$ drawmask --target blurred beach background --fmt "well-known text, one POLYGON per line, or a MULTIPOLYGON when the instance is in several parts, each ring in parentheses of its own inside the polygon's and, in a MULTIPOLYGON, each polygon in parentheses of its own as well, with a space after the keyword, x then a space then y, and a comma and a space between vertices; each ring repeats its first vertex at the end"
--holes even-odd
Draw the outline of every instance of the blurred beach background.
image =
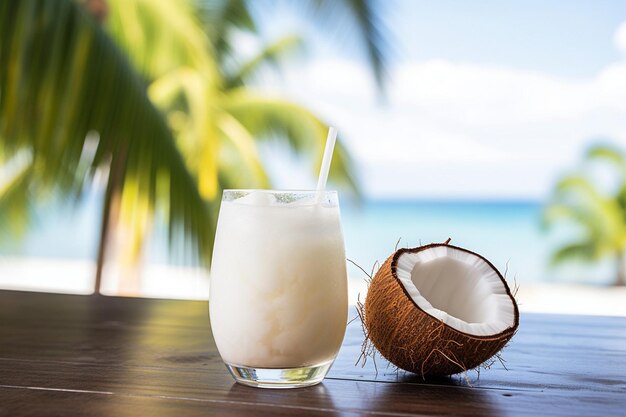
MULTIPOLYGON (((131 1, 91 1, 71 3, 87 11, 90 24, 120 44, 174 137, 211 218, 216 217, 221 189, 269 186, 287 189, 314 188, 321 147, 301 143, 324 140, 324 132, 311 139, 305 131, 320 127, 297 111, 304 109, 325 125, 338 127, 345 162, 331 174, 331 187, 339 188, 347 257, 369 273, 396 248, 452 239, 452 243, 476 251, 492 261, 518 290, 521 311, 575 314, 626 315, 626 286, 617 284, 625 263, 626 233, 626 4, 620 1, 522 2, 401 1, 327 2, 257 2, 131 1), (226 35, 229 43, 221 59, 222 93, 198 99, 208 108, 243 86, 254 94, 256 107, 221 103, 240 124, 219 126, 219 136, 209 148, 215 159, 194 161, 185 141, 212 142, 199 127, 212 113, 195 113, 191 104, 204 84, 186 73, 196 60, 172 55, 172 62, 161 62, 144 49, 166 54, 184 47, 189 31, 173 18, 156 27, 152 21, 172 7, 192 11, 189 15, 203 22, 204 41, 213 52, 226 35), (243 7, 248 14, 239 21, 225 18, 228 5, 243 7), (210 29, 226 22, 232 26, 218 37, 210 29), (271 112, 265 127, 253 120, 271 112), (211 164, 218 166, 209 181, 204 177, 211 164), (244 136, 232 133, 242 126, 248 130, 244 136), (183 93, 169 101, 178 87, 183 93), (232 152, 249 157, 232 158, 232 152)), ((17 201, 11 187, 17 159, 24 158, 24 149, 38 156, 35 145, 5 141, 0 196, 0 288, 87 294, 93 293, 106 207, 117 148, 109 148, 109 159, 94 157, 79 186, 69 192, 34 181, 17 201)), ((122 202, 113 247, 102 268, 102 294, 170 298, 208 299, 209 268, 189 253, 199 232, 186 230, 174 257, 168 240, 173 204, 150 200, 150 209, 139 210, 144 201, 124 196, 132 187, 123 182, 119 189, 122 202), (123 255, 132 251, 131 262, 123 255)), ((365 272, 349 264, 351 303, 366 293, 365 272)), ((0 85, 0 138, 6 140, 10 134, 7 84, 0 85)), ((105 134, 94 127, 99 143, 82 139, 83 155, 89 146, 104 146, 105 134)), ((210 223, 197 225, 212 239, 210 223)), ((125 91, 117 91, 119 103, 126 100, 125 91)), ((128 134, 129 144, 140 135, 128 134)), ((5 62, 5 75, 13 67, 5 62)))

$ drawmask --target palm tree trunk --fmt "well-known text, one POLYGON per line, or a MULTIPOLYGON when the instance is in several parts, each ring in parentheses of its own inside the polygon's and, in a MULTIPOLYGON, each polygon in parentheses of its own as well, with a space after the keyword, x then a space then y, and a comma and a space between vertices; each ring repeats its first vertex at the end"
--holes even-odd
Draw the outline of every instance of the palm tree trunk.
POLYGON ((94 288, 94 293, 99 294, 101 289, 103 269, 107 255, 107 251, 113 228, 118 222, 122 188, 124 173, 126 162, 126 149, 120 149, 112 159, 110 169, 103 205, 102 218, 99 241, 94 288))
POLYGON ((626 252, 620 251, 617 255, 617 275, 615 285, 618 286, 626 286, 626 252))

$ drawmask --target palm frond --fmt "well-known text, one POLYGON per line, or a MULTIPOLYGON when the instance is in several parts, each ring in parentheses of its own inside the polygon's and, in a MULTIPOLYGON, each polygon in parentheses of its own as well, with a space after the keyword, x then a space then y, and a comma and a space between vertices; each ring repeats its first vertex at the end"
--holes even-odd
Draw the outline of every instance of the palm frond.
POLYGON ((167 212, 171 233, 181 232, 194 241, 199 254, 206 259, 209 255, 214 221, 198 193, 196 183, 189 173, 175 145, 172 135, 159 111, 152 105, 145 92, 145 83, 122 53, 91 17, 72 1, 22 0, 18 2, 2 2, 0 9, 0 135, 4 140, 3 145, 26 149, 32 152, 38 182, 51 184, 63 193, 74 192, 83 184, 76 181, 75 174, 79 169, 88 132, 98 131, 99 139, 91 164, 93 168, 112 165, 122 155, 121 173, 124 185, 131 182, 137 185, 137 193, 147 199, 150 208, 158 205, 167 212))
MULTIPOLYGON (((551 264, 555 265, 572 260, 578 260, 586 262, 596 262, 605 257, 614 257, 616 253, 622 253, 626 246, 626 218, 623 205, 620 199, 620 192, 616 195, 608 195, 596 187, 595 183, 585 176, 585 171, 564 176, 555 186, 551 200, 544 210, 542 221, 545 227, 561 221, 566 221, 583 229, 578 239, 561 247, 553 253, 551 264)), ((615 150, 604 147, 596 147, 587 152, 586 159, 592 161, 609 161, 618 167, 623 163, 621 154, 615 150)))
MULTIPOLYGON (((314 155, 310 161, 312 172, 317 173, 321 163, 328 127, 325 123, 307 109, 297 104, 282 99, 259 95, 247 90, 241 89, 230 94, 223 109, 235 118, 254 136, 261 140, 274 139, 285 140, 296 154, 303 155, 314 155)), ((336 183, 351 190, 358 196, 359 187, 353 174, 353 164, 346 149, 341 140, 337 141, 329 178, 336 183)))
MULTIPOLYGON (((386 75, 387 54, 389 50, 388 31, 384 22, 378 15, 377 7, 382 3, 372 0, 310 0, 298 3, 307 6, 312 11, 311 16, 316 19, 318 24, 331 28, 336 32, 346 31, 356 33, 356 39, 360 41, 363 46, 375 79, 379 88, 383 88, 386 75)), ((347 38, 345 32, 342 37, 347 38)))
POLYGON ((33 198, 30 185, 33 172, 32 160, 27 157, 22 157, 20 161, 12 161, 7 169, 3 170, 2 181, 0 184, 0 232, 0 241, 11 236, 20 238, 27 229, 32 214, 33 198))
POLYGON ((106 21, 106 28, 116 42, 130 57, 134 66, 150 81, 180 67, 202 68, 204 76, 218 80, 218 70, 211 56, 214 52, 209 38, 203 29, 201 18, 197 13, 194 2, 187 0, 108 0, 110 4, 110 11, 106 21))
POLYGON ((560 203, 553 201, 544 208, 542 215, 542 225, 544 228, 548 228, 557 223, 563 221, 570 221, 580 226, 590 234, 597 234, 597 222, 594 221, 595 215, 590 215, 590 213, 581 206, 570 204, 560 203))
POLYGON ((222 150, 222 154, 228 153, 230 157, 220 158, 220 171, 222 175, 228 175, 230 184, 229 188, 270 188, 270 180, 260 159, 256 144, 255 139, 245 128, 242 124, 230 114, 224 113, 219 118, 218 125, 223 135, 222 143, 220 147, 222 150))
POLYGON ((609 162, 617 171, 621 177, 622 181, 626 181, 626 157, 623 152, 619 149, 610 145, 598 145, 589 149, 586 155, 586 159, 590 161, 602 161, 609 162))
POLYGON ((241 65, 234 74, 225 76, 224 88, 228 89, 241 86, 262 67, 267 64, 278 64, 280 60, 285 58, 289 54, 302 50, 304 43, 302 38, 297 35, 288 35, 282 37, 275 41, 267 45, 253 57, 241 65))
POLYGON ((604 241, 619 241, 626 228, 623 219, 623 214, 620 206, 616 200, 600 193, 588 179, 581 175, 576 174, 564 177, 556 185, 552 199, 544 212, 544 224, 548 225, 563 220, 568 220, 584 228, 588 236, 604 241))
POLYGON ((583 175, 573 174, 574 175, 569 175, 562 178, 558 181, 555 187, 555 194, 565 195, 566 194, 576 194, 584 198, 591 200, 600 200, 602 197, 599 192, 591 181, 583 175))
POLYGON ((188 115, 178 128, 177 134, 179 146, 186 158, 188 168, 196 175, 199 185, 200 196, 208 200, 215 199, 218 193, 218 128, 213 114, 217 95, 211 80, 205 78, 203 72, 192 68, 182 68, 164 75, 152 83, 149 90, 151 96, 164 112, 171 114, 179 109, 188 115), (180 96, 182 101, 171 100, 180 96))
POLYGON ((612 166, 619 178, 620 183, 615 197, 619 204, 623 213, 624 221, 626 221, 626 156, 623 151, 611 145, 596 145, 587 151, 586 159, 591 162, 602 162, 607 163, 612 166))
POLYGON ((594 241, 582 241, 565 245, 556 251, 551 258, 551 265, 554 266, 567 262, 575 260, 586 261, 597 261, 604 255, 595 243, 594 241))
MULTIPOLYGON (((373 0, 307 0, 293 3, 309 17, 313 18, 320 27, 332 29, 332 32, 338 32, 344 40, 350 38, 355 39, 362 45, 378 86, 383 89, 386 72, 387 55, 389 50, 388 31, 384 21, 380 17, 377 8, 381 4, 373 0)), ((212 43, 215 47, 217 59, 220 64, 224 63, 226 58, 236 56, 236 49, 232 43, 232 29, 253 32, 257 31, 253 11, 254 6, 267 8, 268 4, 262 2, 260 6, 255 2, 244 0, 227 0, 223 1, 209 0, 202 0, 200 4, 207 30, 212 43)))
POLYGON ((223 63, 226 57, 233 55, 236 49, 231 44, 231 39, 230 35, 232 30, 240 30, 250 32, 256 32, 257 28, 256 23, 252 15, 248 1, 244 0, 200 0, 199 5, 205 30, 208 34, 210 40, 215 49, 216 62, 223 63))
POLYGON ((362 39, 364 39, 365 47, 369 61, 373 69, 373 72, 378 85, 382 86, 384 82, 386 67, 385 69, 386 58, 385 54, 388 49, 387 41, 383 35, 384 31, 382 29, 384 25, 381 20, 377 18, 374 2, 370 0, 345 0, 357 23, 357 27, 361 34, 362 39))

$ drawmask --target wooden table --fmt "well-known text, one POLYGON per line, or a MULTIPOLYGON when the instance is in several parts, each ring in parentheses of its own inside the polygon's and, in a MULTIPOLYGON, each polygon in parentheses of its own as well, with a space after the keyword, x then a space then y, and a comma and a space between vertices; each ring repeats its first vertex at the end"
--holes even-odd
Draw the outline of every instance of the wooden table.
POLYGON ((475 373, 468 374, 469 382, 462 376, 424 383, 410 374, 396 373, 379 359, 377 375, 370 361, 364 368, 353 366, 360 352, 362 336, 358 322, 349 326, 343 348, 329 376, 321 385, 293 390, 264 390, 235 385, 221 362, 211 336, 207 302, 137 299, 96 296, 79 296, 0 291, 0 416, 151 416, 321 416, 397 416, 420 415, 490 416, 511 415, 546 416, 553 415, 626 416, 626 318, 522 314, 520 330, 504 353, 508 371, 498 363, 477 378, 475 373))

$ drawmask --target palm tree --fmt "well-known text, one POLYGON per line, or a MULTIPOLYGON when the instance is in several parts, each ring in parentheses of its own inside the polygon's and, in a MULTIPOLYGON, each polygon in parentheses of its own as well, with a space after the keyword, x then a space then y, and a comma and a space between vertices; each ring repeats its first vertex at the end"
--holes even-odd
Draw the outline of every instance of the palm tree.
MULTIPOLYGON (((232 30, 255 30, 246 3, 238 0, 222 2, 220 10, 213 9, 211 13, 220 16, 220 21, 233 22, 234 29, 219 25, 206 35, 199 20, 194 19, 192 3, 182 0, 177 4, 171 2, 110 0, 111 8, 106 23, 114 39, 135 58, 136 65, 147 81, 149 94, 155 104, 166 114, 189 169, 197 180, 201 196, 213 207, 217 208, 219 196, 224 188, 268 188, 271 184, 257 150, 257 141, 272 138, 286 141, 293 151, 304 156, 312 156, 310 167, 316 172, 323 150, 327 125, 304 107, 280 98, 256 93, 246 85, 265 64, 278 61, 302 43, 301 39, 293 35, 284 37, 261 48, 255 56, 242 62, 231 42, 232 30), (170 27, 178 33, 164 34, 160 31, 156 40, 150 31, 164 20, 175 22, 170 27), (165 60, 172 38, 176 38, 176 50, 193 51, 189 55, 193 60, 184 55, 165 60), (207 36, 210 41, 203 54, 210 59, 198 60, 207 36), (136 33, 128 32, 134 21, 136 33), (167 42, 163 46, 158 38, 167 42), (143 16, 137 24, 137 16, 143 16)), ((146 227, 136 227, 138 216, 120 216, 133 221, 118 229, 123 235, 116 239, 108 239, 117 247, 113 250, 117 265, 125 266, 127 274, 126 282, 132 282, 131 288, 137 288, 137 267, 147 232, 146 227)), ((357 190, 346 150, 340 141, 333 160, 333 178, 353 190, 357 190)), ((140 217, 142 225, 149 224, 147 209, 140 217)), ((136 212, 138 207, 127 205, 136 212)))
POLYGON ((565 245, 556 251, 552 257, 552 264, 558 264, 575 259, 592 263, 607 258, 614 258, 616 265, 615 285, 626 285, 626 155, 618 149, 610 146, 595 146, 586 153, 586 162, 590 164, 609 164, 613 169, 619 184, 615 192, 609 193, 600 189, 585 172, 567 175, 556 184, 551 200, 544 213, 545 224, 549 226, 557 222, 565 221, 575 225, 580 229, 580 237, 575 241, 565 245))
MULTIPOLYGON (((96 171, 106 171, 107 180, 99 247, 96 292, 111 241, 132 271, 139 259, 154 216, 167 218, 171 241, 192 241, 201 260, 209 259, 220 190, 225 188, 270 186, 269 181, 255 144, 259 139, 284 138, 294 151, 304 155, 314 155, 312 167, 321 156, 326 125, 307 109, 279 98, 261 95, 245 87, 247 81, 267 62, 274 61, 301 43, 297 37, 288 37, 265 47, 251 61, 238 62, 228 34, 233 27, 253 31, 255 26, 246 2, 238 0, 209 3, 197 4, 189 0, 113 0, 86 3, 117 44, 112 43, 97 22, 73 2, 30 0, 0 5, 0 127, 2 158, 10 166, 19 165, 0 192, 0 209, 26 208, 33 196, 54 192, 79 198, 85 185, 92 182, 96 171), (22 165, 12 162, 27 159, 22 165)), ((381 37, 374 26, 369 1, 344 1, 362 29, 375 74, 379 80, 382 73, 381 37)), ((333 163, 331 178, 357 190, 347 152, 340 145, 333 163)), ((315 2, 317 10, 326 10, 331 2, 315 2)))
POLYGON ((153 211, 158 206, 168 220, 172 238, 184 231, 199 256, 210 252, 214 219, 206 202, 200 197, 195 180, 189 173, 163 117, 147 96, 144 81, 136 72, 126 57, 92 18, 74 2, 64 1, 23 0, 18 2, 1 2, 0 7, 0 127, 2 174, 0 217, 4 223, 24 222, 28 207, 45 196, 61 195, 79 199, 88 184, 92 183, 97 172, 102 172, 107 178, 104 213, 113 211, 111 203, 122 190, 133 190, 133 197, 137 205, 153 211))
POLYGON ((253 11, 255 7, 272 10, 277 4, 288 5, 294 8, 308 19, 313 19, 314 23, 322 29, 336 34, 335 40, 350 39, 360 41, 364 49, 378 87, 382 90, 385 78, 388 44, 385 25, 378 15, 374 0, 301 0, 287 3, 271 2, 260 2, 252 0, 231 0, 221 1, 201 0, 198 4, 201 9, 202 20, 215 51, 218 61, 222 64, 229 58, 238 59, 237 47, 231 36, 233 29, 254 33, 258 30, 253 11))

